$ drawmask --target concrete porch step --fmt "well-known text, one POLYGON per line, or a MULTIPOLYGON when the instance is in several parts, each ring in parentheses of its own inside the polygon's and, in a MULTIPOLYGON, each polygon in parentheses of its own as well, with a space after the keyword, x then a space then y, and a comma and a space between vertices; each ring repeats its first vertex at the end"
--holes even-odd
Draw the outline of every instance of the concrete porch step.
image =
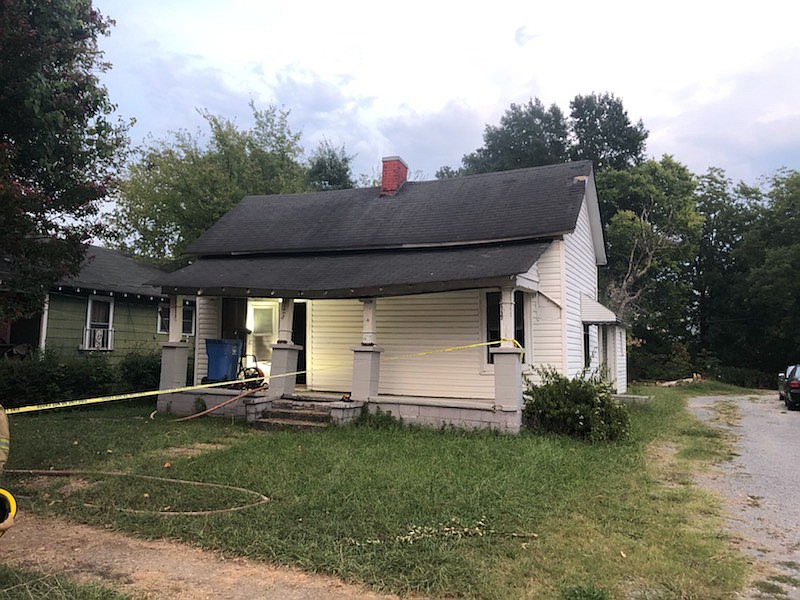
POLYGON ((330 407, 322 407, 285 400, 278 400, 273 402, 271 406, 263 410, 260 418, 250 423, 254 428, 265 430, 319 430, 327 428, 333 421, 330 407))
POLYGON ((324 410, 306 407, 295 407, 277 406, 273 406, 262 411, 262 418, 292 420, 328 423, 332 420, 330 409, 324 410))
POLYGON ((324 430, 329 426, 330 422, 312 421, 305 421, 294 418, 289 419, 273 418, 263 418, 251 422, 250 424, 253 428, 266 431, 319 431, 324 430))

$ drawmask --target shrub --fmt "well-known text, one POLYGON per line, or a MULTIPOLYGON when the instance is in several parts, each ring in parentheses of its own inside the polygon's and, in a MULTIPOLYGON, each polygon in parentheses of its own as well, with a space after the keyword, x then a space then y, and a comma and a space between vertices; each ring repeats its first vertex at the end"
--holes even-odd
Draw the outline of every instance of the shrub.
POLYGON ((562 434, 594 442, 601 441, 611 441, 625 438, 629 435, 630 421, 627 408, 612 397, 612 387, 597 375, 587 376, 583 375, 570 379, 558 373, 552 368, 538 370, 542 381, 537 385, 528 379, 524 393, 524 406, 523 417, 525 425, 532 430, 562 434))
POLYGON ((77 357, 63 357, 52 351, 36 353, 26 360, 0 360, 0 397, 5 407, 9 408, 78 399, 157 388, 159 371, 153 368, 159 355, 145 356, 140 353, 133 357, 125 356, 116 364, 105 353, 94 353, 77 357))
POLYGON ((402 429, 404 426, 403 420, 394 416, 390 411, 384 411, 378 406, 374 412, 369 409, 368 403, 365 402, 362 407, 359 416, 354 420, 353 424, 358 427, 367 427, 375 429, 402 429))
POLYGON ((138 350, 127 353, 118 364, 120 377, 124 384, 127 391, 145 391, 158 389, 159 385, 161 364, 161 357, 159 352, 154 350, 138 350))

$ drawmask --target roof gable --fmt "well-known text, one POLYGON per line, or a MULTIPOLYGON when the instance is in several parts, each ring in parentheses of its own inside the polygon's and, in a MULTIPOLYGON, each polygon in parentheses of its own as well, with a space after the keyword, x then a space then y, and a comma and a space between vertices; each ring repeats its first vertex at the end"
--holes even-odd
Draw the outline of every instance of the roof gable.
POLYGON ((187 253, 195 255, 218 255, 317 252, 459 246, 525 240, 550 239, 573 231, 592 171, 590 160, 570 163, 424 182, 406 182, 395 196, 380 196, 379 187, 300 194, 246 197, 189 247, 187 253))

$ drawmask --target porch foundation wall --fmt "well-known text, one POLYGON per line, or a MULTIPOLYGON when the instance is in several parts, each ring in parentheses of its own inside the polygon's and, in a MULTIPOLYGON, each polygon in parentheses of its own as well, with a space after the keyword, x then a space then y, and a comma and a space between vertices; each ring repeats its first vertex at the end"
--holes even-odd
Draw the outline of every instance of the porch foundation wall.
MULTIPOLYGON (((157 409, 160 414, 169 414, 177 417, 188 416, 213 407, 223 403, 238 395, 242 394, 244 390, 220 389, 207 389, 196 392, 180 392, 158 396, 157 409)), ((259 399, 260 393, 240 399, 207 415, 209 416, 226 417, 244 421, 247 417, 247 406, 246 401, 259 399)))
POLYGON ((507 433, 519 433, 521 426, 521 411, 494 410, 489 407, 476 407, 448 406, 446 400, 440 404, 430 403, 421 404, 395 401, 380 397, 371 399, 368 404, 369 410, 374 413, 379 410, 388 413, 408 424, 439 428, 444 426, 468 429, 492 429, 507 433))

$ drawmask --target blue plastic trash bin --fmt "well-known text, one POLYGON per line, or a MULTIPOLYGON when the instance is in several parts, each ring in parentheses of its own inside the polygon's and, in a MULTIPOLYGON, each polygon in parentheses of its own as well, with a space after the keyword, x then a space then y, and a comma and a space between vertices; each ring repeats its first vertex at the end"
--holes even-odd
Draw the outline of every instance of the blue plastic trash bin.
POLYGON ((235 339, 206 339, 206 350, 208 358, 208 380, 212 382, 233 380, 237 377, 239 361, 241 355, 242 345, 242 341, 235 339))

